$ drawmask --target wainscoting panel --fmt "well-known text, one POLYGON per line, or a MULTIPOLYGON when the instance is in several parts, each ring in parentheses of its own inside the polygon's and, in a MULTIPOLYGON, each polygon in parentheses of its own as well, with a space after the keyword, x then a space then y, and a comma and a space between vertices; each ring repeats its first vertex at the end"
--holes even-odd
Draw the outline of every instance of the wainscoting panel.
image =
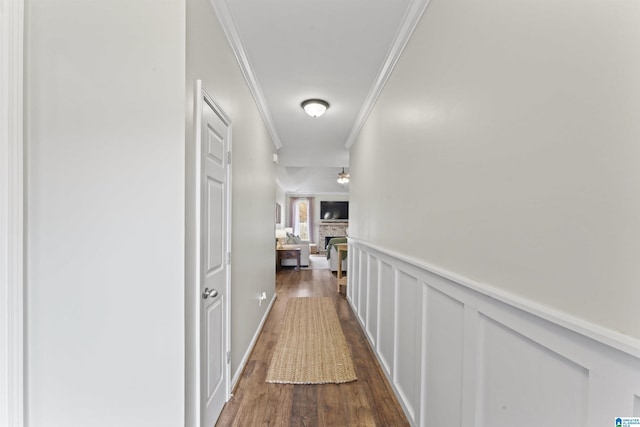
POLYGON ((348 253, 348 274, 347 281, 348 279, 347 294, 349 299, 353 305, 358 305, 359 296, 362 292, 357 288, 360 286, 359 271, 360 268, 359 255, 361 251, 357 248, 352 248, 348 253))
POLYGON ((586 426, 588 390, 588 373, 586 369, 578 365, 506 327, 484 316, 480 316, 479 323, 481 340, 478 355, 478 426, 517 425, 526 420, 532 425, 546 426, 555 425, 586 426), (514 387, 517 383, 518 393, 514 393, 514 387))
POLYGON ((489 427, 566 425, 592 427, 612 425, 615 417, 640 416, 640 342, 548 309, 526 300, 418 262, 350 237, 347 297, 363 328, 411 424, 415 426, 435 426, 444 425, 489 427))
POLYGON ((367 275, 368 279, 368 283, 370 287, 367 292, 368 296, 366 323, 367 327, 366 332, 369 339, 373 346, 375 347, 377 341, 378 321, 378 313, 380 309, 378 306, 380 295, 379 295, 378 266, 378 259, 372 256, 369 256, 368 273, 367 275))
POLYGON ((395 343, 394 339, 395 333, 395 287, 394 273, 390 264, 380 261, 379 280, 378 284, 380 297, 379 312, 378 316, 379 320, 379 333, 377 342, 377 346, 374 346, 383 368, 387 376, 391 378, 393 364, 394 366, 395 343))
MULTIPOLYGON (((350 274, 354 274, 355 270, 354 265, 356 265, 359 263, 354 262, 356 248, 352 248, 352 252, 348 253, 347 262, 347 270, 350 274)), ((346 296, 349 301, 353 301, 354 292, 353 287, 357 281, 350 278, 348 278, 348 284, 351 286, 347 286, 346 292, 346 296)))
POLYGON ((415 419, 419 400, 419 383, 421 368, 420 359, 419 334, 421 327, 421 292, 417 279, 401 271, 396 270, 396 295, 395 314, 396 318, 395 331, 395 359, 393 381, 395 388, 401 396, 410 419, 415 419))
POLYGON ((427 344, 426 350, 430 357, 425 358, 426 366, 426 394, 423 398, 423 406, 425 410, 426 425, 433 426, 451 425, 460 426, 462 419, 463 342, 464 336, 464 305, 459 301, 425 284, 426 295, 426 333, 423 337, 427 344))
POLYGON ((366 323, 367 308, 368 296, 369 292, 362 292, 362 288, 366 286, 369 283, 367 279, 368 267, 368 256, 366 252, 359 251, 359 255, 358 259, 360 264, 358 268, 359 274, 359 283, 358 287, 359 291, 358 304, 358 316, 362 324, 366 323))

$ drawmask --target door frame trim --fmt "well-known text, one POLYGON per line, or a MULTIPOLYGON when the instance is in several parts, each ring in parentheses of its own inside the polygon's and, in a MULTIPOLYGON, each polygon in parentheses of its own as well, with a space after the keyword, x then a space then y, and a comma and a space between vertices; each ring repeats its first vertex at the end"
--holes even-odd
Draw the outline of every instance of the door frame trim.
MULTIPOLYGON (((196 80, 194 119, 195 155, 195 210, 195 234, 196 238, 195 257, 195 269, 194 273, 196 290, 195 294, 198 299, 198 318, 196 322, 196 354, 199 360, 196 367, 197 376, 196 380, 198 396, 198 404, 197 425, 201 425, 202 421, 201 417, 202 407, 200 357, 201 344, 200 339, 200 326, 201 306, 200 302, 201 258, 200 234, 202 229, 201 191, 202 187, 202 143, 201 132, 203 103, 207 102, 228 128, 228 142, 227 149, 229 157, 232 150, 232 122, 217 102, 204 88, 201 80, 196 80)), ((226 241, 227 253, 232 254, 231 238, 232 224, 232 163, 227 160, 226 179, 226 241)), ((231 271, 232 263, 228 261, 226 270, 225 299, 225 344, 224 354, 231 351, 231 271)), ((229 361, 225 366, 225 398, 227 402, 231 396, 230 383, 231 369, 229 361)))
POLYGON ((26 330, 24 326, 25 306, 24 269, 25 265, 24 250, 24 172, 25 168, 23 126, 23 72, 24 0, 0 0, 0 43, 3 47, 0 62, 7 65, 0 68, 0 154, 0 206, 7 207, 0 210, 0 242, 6 242, 0 249, 0 300, 3 307, 0 311, 0 412, 0 425, 12 427, 23 427, 25 422, 25 393, 27 389, 25 372, 26 340, 26 330))

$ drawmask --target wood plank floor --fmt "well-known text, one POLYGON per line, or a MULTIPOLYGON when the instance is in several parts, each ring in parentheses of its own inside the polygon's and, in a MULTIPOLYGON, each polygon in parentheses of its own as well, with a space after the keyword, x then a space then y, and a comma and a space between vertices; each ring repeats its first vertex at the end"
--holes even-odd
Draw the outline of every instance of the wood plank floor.
POLYGON ((344 295, 336 293, 336 277, 328 270, 300 270, 285 269, 277 273, 276 280, 277 298, 231 399, 225 406, 216 426, 409 426, 408 422, 379 365, 344 295), (307 297, 324 296, 332 297, 347 341, 350 347, 358 381, 342 384, 303 385, 267 384, 265 380, 272 353, 279 337, 288 299, 294 297, 307 297))

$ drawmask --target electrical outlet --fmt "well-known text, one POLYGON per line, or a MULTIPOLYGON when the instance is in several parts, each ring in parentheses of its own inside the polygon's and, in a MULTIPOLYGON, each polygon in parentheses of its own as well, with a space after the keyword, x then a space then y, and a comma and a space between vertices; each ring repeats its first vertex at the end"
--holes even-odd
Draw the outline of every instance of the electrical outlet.
POLYGON ((259 296, 258 298, 259 302, 259 307, 261 307, 262 303, 262 301, 266 300, 267 296, 266 297, 266 292, 262 292, 259 296))

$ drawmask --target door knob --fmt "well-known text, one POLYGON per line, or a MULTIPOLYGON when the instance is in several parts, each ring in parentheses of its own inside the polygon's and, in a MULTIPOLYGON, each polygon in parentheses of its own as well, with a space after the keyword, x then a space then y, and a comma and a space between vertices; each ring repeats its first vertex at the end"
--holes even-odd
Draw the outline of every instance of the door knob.
POLYGON ((206 288, 205 289, 202 294, 203 299, 207 299, 208 297, 215 298, 217 295, 218 297, 218 291, 214 289, 210 289, 206 288))

